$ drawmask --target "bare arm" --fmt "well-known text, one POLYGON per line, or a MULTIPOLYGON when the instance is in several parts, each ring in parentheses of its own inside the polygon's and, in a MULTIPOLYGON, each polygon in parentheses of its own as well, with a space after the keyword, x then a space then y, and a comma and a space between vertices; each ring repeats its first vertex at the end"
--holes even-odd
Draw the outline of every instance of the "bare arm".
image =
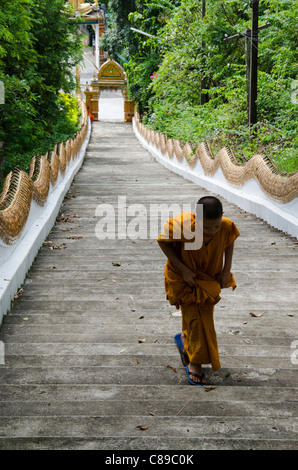
POLYGON ((174 266, 180 271, 185 282, 192 288, 196 286, 195 280, 196 276, 196 274, 178 258, 173 247, 172 243, 168 242, 163 242, 159 241, 158 243, 160 247, 163 252, 174 266))
POLYGON ((234 243, 233 241, 225 250, 225 259, 224 266, 223 270, 230 273, 232 264, 233 253, 234 247, 234 243))
POLYGON ((224 266, 222 271, 216 278, 223 288, 227 285, 230 280, 230 276, 232 263, 233 253, 234 247, 234 243, 233 241, 225 250, 225 257, 224 266))

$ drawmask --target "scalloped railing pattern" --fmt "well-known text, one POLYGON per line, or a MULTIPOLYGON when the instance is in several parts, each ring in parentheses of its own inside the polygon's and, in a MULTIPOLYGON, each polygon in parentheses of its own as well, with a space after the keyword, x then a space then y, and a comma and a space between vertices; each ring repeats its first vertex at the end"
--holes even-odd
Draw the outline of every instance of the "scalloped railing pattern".
POLYGON ((184 145, 178 140, 174 140, 163 134, 147 128, 141 121, 138 113, 136 110, 134 115, 136 127, 138 131, 148 144, 154 144, 164 156, 166 152, 171 160, 174 154, 179 162, 186 160, 190 168, 194 168, 199 160, 205 175, 210 177, 214 176, 218 168, 220 167, 227 181, 233 186, 240 188, 250 179, 255 179, 262 189, 265 194, 273 199, 282 203, 287 203, 298 197, 298 172, 291 174, 284 173, 279 171, 267 156, 260 154, 253 155, 246 164, 240 164, 235 155, 229 148, 223 147, 215 157, 209 145, 205 140, 195 149, 188 143, 184 145))
POLYGON ((85 104, 82 100, 80 104, 82 109, 81 123, 80 127, 75 135, 67 141, 56 144, 53 150, 48 151, 46 155, 38 155, 33 157, 30 163, 29 174, 16 167, 13 171, 9 173, 5 180, 3 190, 0 196, 0 236, 4 243, 10 245, 18 241, 26 223, 30 210, 32 200, 42 207, 45 204, 50 190, 50 183, 55 186, 60 171, 63 176, 67 168, 72 159, 75 159, 87 134, 88 128, 88 118, 85 104))

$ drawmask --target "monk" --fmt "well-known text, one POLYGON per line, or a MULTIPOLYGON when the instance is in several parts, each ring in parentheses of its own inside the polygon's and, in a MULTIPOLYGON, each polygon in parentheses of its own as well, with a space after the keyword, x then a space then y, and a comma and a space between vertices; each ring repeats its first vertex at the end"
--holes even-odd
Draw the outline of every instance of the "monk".
POLYGON ((194 385, 206 385, 206 379, 202 369, 202 364, 211 364, 213 370, 218 370, 221 366, 219 357, 217 339, 213 317, 214 306, 220 299, 221 288, 236 287, 236 283, 231 270, 234 245, 234 241, 240 234, 235 224, 229 219, 223 216, 223 208, 219 199, 212 196, 201 197, 197 203, 203 206, 203 226, 202 241, 199 248, 194 244, 194 250, 189 249, 191 240, 189 230, 194 235, 198 213, 183 212, 165 223, 164 232, 156 239, 161 249, 167 257, 167 261, 165 269, 165 289, 167 297, 171 305, 176 305, 177 309, 181 308, 182 316, 182 332, 175 336, 175 340, 188 376, 189 382, 194 385))
POLYGON ((91 111, 91 110, 88 106, 87 111, 88 115, 90 118, 92 122, 96 119, 95 118, 91 111))

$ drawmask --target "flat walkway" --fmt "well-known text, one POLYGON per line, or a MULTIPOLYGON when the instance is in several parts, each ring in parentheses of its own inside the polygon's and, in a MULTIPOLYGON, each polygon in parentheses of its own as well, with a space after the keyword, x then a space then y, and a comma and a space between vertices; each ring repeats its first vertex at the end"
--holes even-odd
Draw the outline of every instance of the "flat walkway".
MULTIPOLYGON (((233 270, 238 286, 235 291, 225 290, 215 312, 222 367, 218 372, 207 369, 209 387, 196 387, 189 385, 173 340, 174 334, 181 330, 181 318, 165 299, 163 280, 165 258, 153 239, 109 239, 101 242, 94 234, 100 219, 97 207, 108 203, 118 211, 118 196, 126 197, 127 210, 133 204, 145 205, 144 218, 151 204, 194 203, 208 192, 162 167, 143 149, 135 138, 130 124, 101 122, 93 124, 93 130, 85 161, 65 199, 56 223, 36 259, 10 314, 6 316, 0 331, 0 339, 5 344, 5 365, 0 366, 0 449, 86 449, 119 450, 156 449, 160 450, 229 449, 297 449, 297 353, 297 312, 298 248, 293 239, 275 230, 254 216, 223 200, 225 215, 235 221, 242 235, 236 242, 233 270), (263 315, 252 318, 250 312, 263 315)), ((128 214, 127 221, 135 225, 136 219, 128 214)))

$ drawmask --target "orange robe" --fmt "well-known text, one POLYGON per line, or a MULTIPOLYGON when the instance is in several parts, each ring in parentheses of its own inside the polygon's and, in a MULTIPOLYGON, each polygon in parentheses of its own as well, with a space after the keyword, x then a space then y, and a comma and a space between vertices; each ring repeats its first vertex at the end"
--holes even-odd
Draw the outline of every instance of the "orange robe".
MULTIPOLYGON (((185 242, 190 243, 191 239, 191 232, 195 233, 195 214, 185 212, 167 221, 163 232, 156 241, 172 242, 175 251, 178 256, 191 270, 197 274, 196 281, 196 288, 192 289, 183 279, 181 273, 168 259, 165 270, 165 289, 167 297, 171 305, 181 306, 182 315, 182 331, 185 336, 185 349, 189 357, 190 363, 197 364, 211 364, 214 370, 220 369, 220 364, 216 334, 214 326, 213 314, 214 306, 220 299, 221 285, 214 279, 223 269, 224 250, 241 234, 236 226, 230 219, 223 217, 221 227, 211 240, 203 243, 202 248, 195 250, 185 249, 185 242)), ((227 287, 236 288, 236 283, 232 273, 227 287)))
POLYGON ((88 115, 90 118, 92 122, 93 120, 94 122, 95 118, 90 109, 88 109, 88 115))

